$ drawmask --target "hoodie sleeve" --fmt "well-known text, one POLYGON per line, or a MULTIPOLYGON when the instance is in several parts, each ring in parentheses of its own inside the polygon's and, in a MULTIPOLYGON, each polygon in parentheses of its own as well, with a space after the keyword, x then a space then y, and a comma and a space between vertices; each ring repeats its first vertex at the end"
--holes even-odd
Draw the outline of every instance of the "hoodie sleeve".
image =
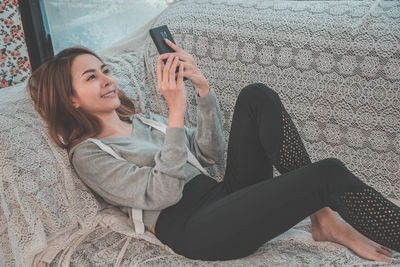
POLYGON ((70 151, 70 160, 78 175, 84 183, 111 204, 150 210, 158 210, 163 209, 176 203, 181 199, 184 185, 184 175, 183 166, 187 160, 187 151, 184 144, 184 128, 168 128, 166 134, 163 147, 160 151, 155 154, 155 166, 138 166, 131 162, 118 159, 106 152, 102 150, 94 143, 89 141, 85 141, 79 144, 74 151, 70 151))
POLYGON ((191 151, 197 158, 202 165, 209 166, 222 161, 225 147, 225 139, 222 125, 220 108, 214 89, 211 87, 207 95, 200 97, 196 94, 196 101, 198 105, 197 114, 197 128, 185 128, 186 134, 189 140, 190 148, 191 151))
MULTIPOLYGON (((200 97, 196 94, 195 98, 198 105, 197 112, 197 128, 189 128, 184 126, 186 138, 188 142, 188 148, 195 156, 203 166, 207 166, 212 165, 223 160, 225 145, 225 139, 223 131, 220 108, 214 89, 210 86, 210 90, 207 95, 200 97)), ((168 118, 162 116, 154 113, 151 113, 154 119, 168 125, 168 118)))

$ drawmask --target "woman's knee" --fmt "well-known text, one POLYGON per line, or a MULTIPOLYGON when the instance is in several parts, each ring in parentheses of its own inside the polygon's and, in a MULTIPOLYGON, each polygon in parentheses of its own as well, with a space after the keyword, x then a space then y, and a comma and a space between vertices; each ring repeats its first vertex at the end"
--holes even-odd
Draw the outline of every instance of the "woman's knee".
POLYGON ((323 176, 321 180, 324 182, 324 188, 328 189, 325 201, 326 203, 330 203, 333 205, 331 201, 339 194, 342 194, 347 191, 358 190, 359 188, 368 187, 368 185, 350 171, 345 165, 342 161, 336 158, 328 158, 321 161, 323 171, 323 176))
POLYGON ((280 102, 280 98, 277 92, 263 83, 254 83, 246 86, 240 91, 238 98, 243 100, 250 101, 253 103, 258 102, 263 102, 261 103, 269 102, 278 103, 280 102))
POLYGON ((320 161, 320 164, 322 164, 324 169, 328 172, 330 173, 347 172, 348 170, 344 163, 340 160, 336 158, 332 157, 328 158, 327 158, 320 161))
POLYGON ((365 184, 361 180, 350 171, 341 160, 331 157, 333 158, 327 158, 320 161, 321 169, 324 174, 323 176, 328 180, 324 180, 330 184, 334 184, 347 187, 359 186, 365 184))

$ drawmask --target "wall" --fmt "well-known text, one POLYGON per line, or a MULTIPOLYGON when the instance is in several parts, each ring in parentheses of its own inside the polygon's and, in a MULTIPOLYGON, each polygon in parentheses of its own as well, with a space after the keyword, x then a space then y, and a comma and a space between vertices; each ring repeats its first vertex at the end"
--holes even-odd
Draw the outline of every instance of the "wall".
POLYGON ((17 84, 26 80, 31 73, 31 68, 27 48, 25 43, 23 27, 18 7, 18 0, 1 0, 0 3, 0 75, 0 88, 2 88, 17 84))

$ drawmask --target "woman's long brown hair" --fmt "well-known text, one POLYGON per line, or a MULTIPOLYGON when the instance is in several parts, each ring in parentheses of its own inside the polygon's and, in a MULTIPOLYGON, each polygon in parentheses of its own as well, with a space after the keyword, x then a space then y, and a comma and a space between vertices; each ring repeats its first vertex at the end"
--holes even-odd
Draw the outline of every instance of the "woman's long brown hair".
MULTIPOLYGON (((94 52, 82 46, 74 46, 60 51, 56 56, 42 64, 39 68, 34 71, 28 80, 27 89, 37 111, 47 124, 49 135, 56 144, 61 147, 70 150, 72 147, 90 137, 94 137, 100 134, 101 130, 100 119, 79 108, 74 108, 70 98, 74 93, 72 82, 71 68, 74 58, 82 54, 90 54, 96 57, 104 64, 103 60, 94 52)), ((118 90, 118 94, 121 104, 116 110, 118 115, 121 120, 129 121, 129 117, 136 113, 135 107, 132 101, 124 94, 122 90, 118 90)))

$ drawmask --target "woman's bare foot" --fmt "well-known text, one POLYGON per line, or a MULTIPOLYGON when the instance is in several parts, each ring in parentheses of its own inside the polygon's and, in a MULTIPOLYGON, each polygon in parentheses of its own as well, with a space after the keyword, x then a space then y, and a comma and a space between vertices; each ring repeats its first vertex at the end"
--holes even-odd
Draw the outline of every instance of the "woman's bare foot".
POLYGON ((312 224, 312 236, 315 241, 328 241, 338 243, 348 248, 362 258, 366 259, 391 263, 392 259, 392 251, 388 248, 377 243, 369 239, 345 222, 339 219, 333 211, 329 207, 324 207, 310 216, 312 224))

